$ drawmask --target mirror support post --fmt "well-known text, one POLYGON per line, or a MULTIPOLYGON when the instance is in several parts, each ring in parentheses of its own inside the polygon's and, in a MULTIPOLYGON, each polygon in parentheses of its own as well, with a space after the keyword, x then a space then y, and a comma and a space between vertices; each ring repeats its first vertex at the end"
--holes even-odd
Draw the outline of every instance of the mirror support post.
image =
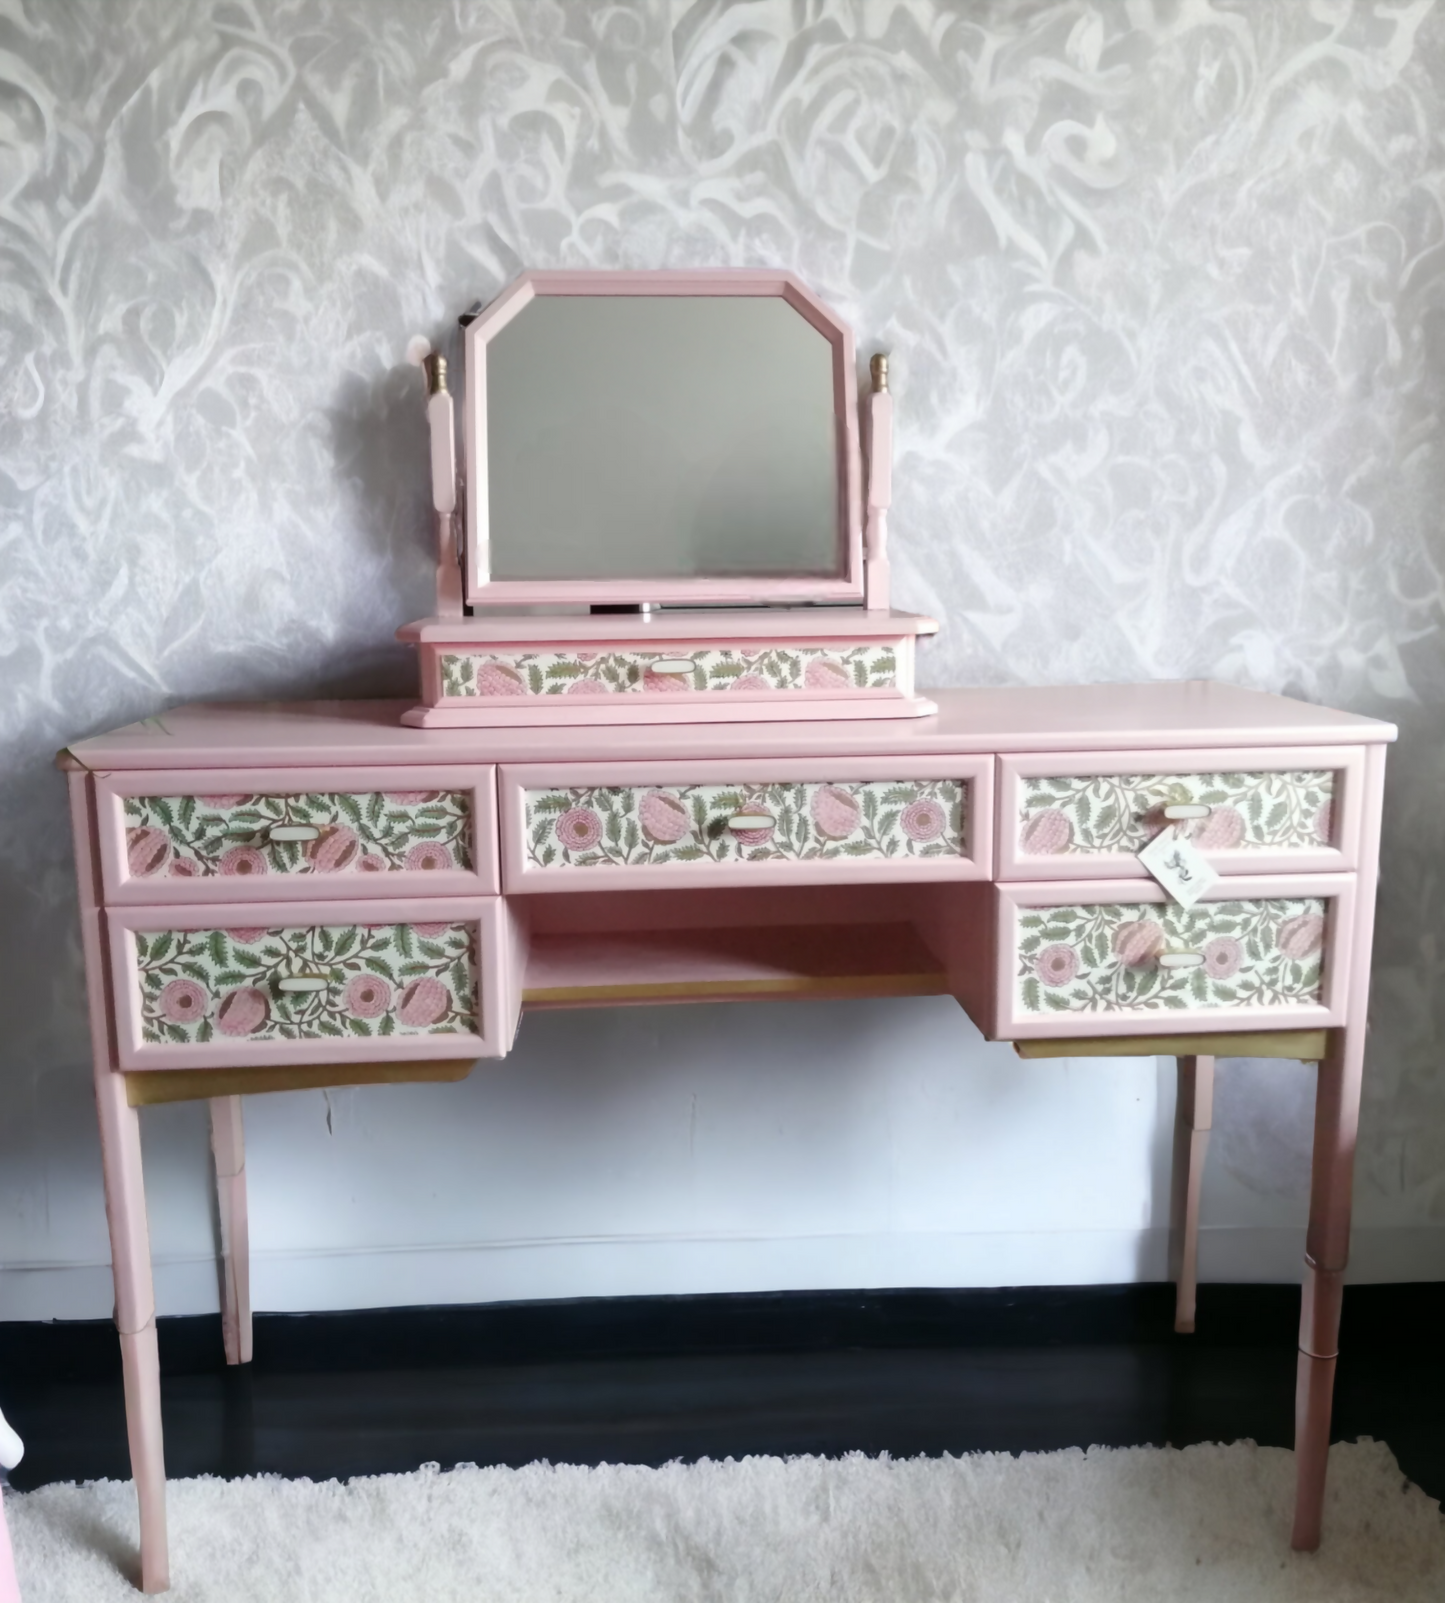
POLYGON ((871 388, 868 398, 867 497, 865 539, 865 604, 868 611, 888 610, 890 603, 890 575, 887 551, 887 515, 891 500, 892 443, 893 423, 892 397, 888 387, 888 357, 878 352, 870 362, 871 388))

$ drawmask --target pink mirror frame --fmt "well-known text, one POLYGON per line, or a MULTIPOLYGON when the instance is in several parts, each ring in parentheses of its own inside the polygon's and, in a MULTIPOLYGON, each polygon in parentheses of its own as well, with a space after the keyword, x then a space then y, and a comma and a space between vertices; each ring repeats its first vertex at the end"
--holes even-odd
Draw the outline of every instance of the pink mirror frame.
POLYGON ((466 465, 466 525, 463 569, 467 602, 481 605, 794 602, 813 601, 851 602, 863 600, 862 481, 853 333, 791 274, 769 270, 734 269, 695 271, 552 271, 524 273, 472 320, 465 332, 465 399, 463 434, 466 465), (538 295, 759 296, 782 298, 826 338, 832 347, 835 409, 839 442, 839 491, 843 570, 841 578, 706 578, 645 580, 492 580, 489 570, 486 477, 486 355, 488 342, 538 295))

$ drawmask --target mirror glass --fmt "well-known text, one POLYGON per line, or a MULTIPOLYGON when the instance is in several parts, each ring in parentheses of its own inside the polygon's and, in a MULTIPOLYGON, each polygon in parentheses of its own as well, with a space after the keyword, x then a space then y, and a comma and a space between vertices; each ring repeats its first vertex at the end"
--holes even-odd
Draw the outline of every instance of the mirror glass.
POLYGON ((498 580, 839 576, 846 568, 832 344, 783 299, 763 296, 539 296, 489 340, 486 349, 486 475, 491 579, 498 580))

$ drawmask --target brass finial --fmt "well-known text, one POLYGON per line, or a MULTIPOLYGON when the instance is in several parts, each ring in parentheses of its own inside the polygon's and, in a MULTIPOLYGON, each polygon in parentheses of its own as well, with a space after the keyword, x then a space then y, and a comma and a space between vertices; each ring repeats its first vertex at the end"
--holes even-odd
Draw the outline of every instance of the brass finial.
POLYGON ((426 377, 428 394, 433 395, 447 392, 447 362, 445 356, 433 350, 424 358, 422 363, 426 377))
POLYGON ((881 352, 873 355, 870 362, 870 371, 873 393, 883 393, 888 391, 888 356, 881 352))

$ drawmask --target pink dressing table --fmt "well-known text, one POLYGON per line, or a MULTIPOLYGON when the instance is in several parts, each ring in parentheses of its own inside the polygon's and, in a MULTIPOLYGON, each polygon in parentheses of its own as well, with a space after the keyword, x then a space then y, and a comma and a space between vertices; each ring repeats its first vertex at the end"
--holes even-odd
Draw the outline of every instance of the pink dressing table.
MULTIPOLYGON (((423 701, 186 706, 62 752, 70 789, 132 1465, 140 1502, 143 1587, 168 1587, 159 1373, 137 1110, 165 1100, 208 1099, 220 1196, 226 1359, 245 1363, 251 1349, 241 1096, 281 1088, 459 1078, 511 1049, 523 1010, 733 999, 952 994, 986 1035, 1030 1056, 1173 1054, 1179 1062, 1174 1225, 1179 1329, 1193 1329, 1199 1186, 1217 1055, 1286 1056, 1320 1064, 1298 1374, 1296 1548, 1319 1544, 1368 991, 1387 723, 1212 683, 913 692, 912 641, 933 624, 886 608, 889 414, 874 388, 865 498, 847 330, 784 275, 540 275, 523 281, 468 327, 467 486, 459 498, 440 365, 431 361, 438 616, 402 631, 423 653, 423 701), (493 582, 480 545, 487 343, 537 295, 773 296, 824 336, 838 439, 839 561, 827 584, 861 606, 789 604, 730 614, 703 607, 646 614, 470 614, 493 582), (1192 909, 1174 903, 1134 855, 1168 820, 1191 837, 1221 878, 1192 909), (458 505, 471 495, 470 534, 459 539, 458 505)), ((509 604, 543 599, 547 581, 510 580, 509 604)), ((648 586, 622 578, 604 593, 622 604, 648 586)), ((743 581, 726 597, 676 583, 700 601, 747 599, 743 581)))

